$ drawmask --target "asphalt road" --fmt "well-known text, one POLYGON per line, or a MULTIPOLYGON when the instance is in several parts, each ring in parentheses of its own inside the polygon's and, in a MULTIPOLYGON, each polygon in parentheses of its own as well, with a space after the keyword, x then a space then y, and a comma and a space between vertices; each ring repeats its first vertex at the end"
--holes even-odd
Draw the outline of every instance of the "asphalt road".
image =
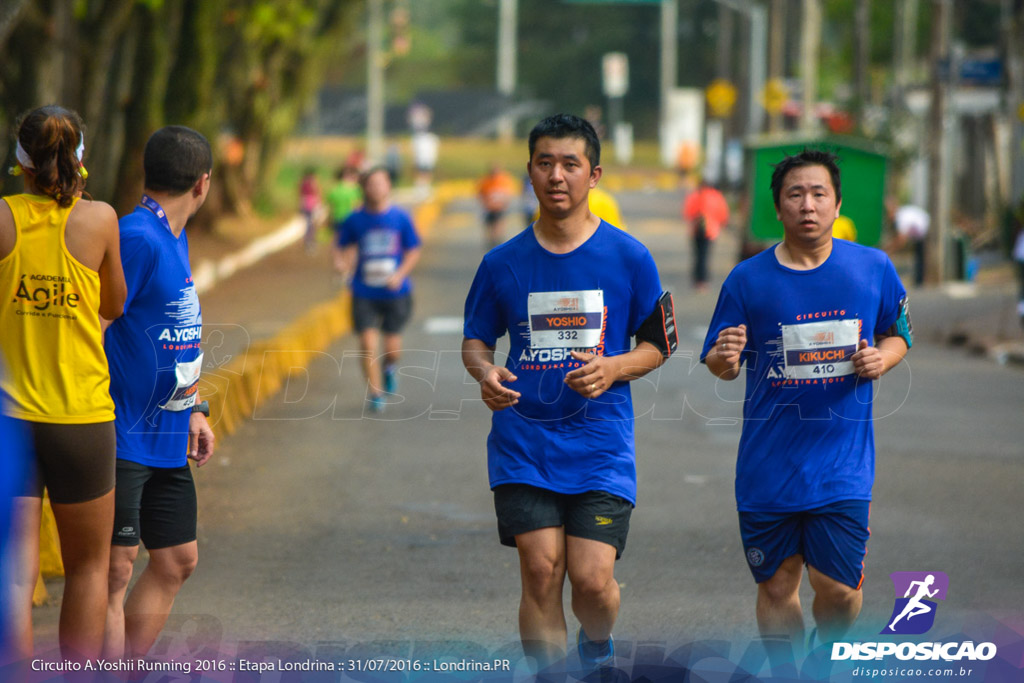
MULTIPOLYGON (((381 417, 364 412, 364 387, 351 335, 333 346, 304 372, 295 372, 284 392, 257 405, 254 419, 220 445, 213 461, 196 473, 200 505, 200 566, 184 588, 156 652, 173 658, 197 651, 287 653, 318 657, 359 650, 398 655, 446 647, 473 653, 505 652, 518 657, 516 627, 519 581, 516 553, 498 544, 484 458, 489 415, 459 360, 462 302, 483 251, 479 218, 472 203, 454 203, 437 226, 416 275, 416 314, 407 331, 399 395, 381 417)), ((860 628, 877 635, 893 608, 892 571, 943 571, 951 581, 940 624, 946 633, 1016 623, 1020 643, 1024 611, 1022 500, 1024 373, 937 343, 926 333, 947 323, 939 295, 921 291, 927 318, 915 316, 922 338, 903 365, 880 381, 876 403, 877 475, 860 628)), ((736 253, 734 236, 726 235, 713 247, 713 293, 695 294, 688 286, 690 251, 678 220, 678 199, 670 194, 634 192, 621 196, 630 230, 652 248, 665 287, 675 292, 681 349, 668 365, 634 385, 640 494, 625 555, 616 567, 623 602, 615 633, 625 657, 715 638, 733 644, 728 656, 736 657, 756 633, 753 611, 755 588, 741 552, 732 491, 742 384, 718 382, 696 360, 718 288, 736 253)), ((293 248, 235 277, 203 300, 206 327, 236 330, 235 354, 332 292, 324 257, 309 257, 293 248)), ((53 635, 56 607, 35 610, 43 645, 53 635)))

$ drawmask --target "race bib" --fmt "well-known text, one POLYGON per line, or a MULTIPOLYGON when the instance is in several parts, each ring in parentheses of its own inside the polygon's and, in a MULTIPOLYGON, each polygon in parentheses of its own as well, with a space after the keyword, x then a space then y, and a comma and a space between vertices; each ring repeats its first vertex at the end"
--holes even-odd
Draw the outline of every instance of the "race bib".
POLYGON ((397 271, 398 263, 397 258, 387 257, 385 258, 375 258, 366 260, 363 265, 363 280, 366 285, 372 287, 384 287, 393 274, 397 271))
POLYGON ((860 321, 855 319, 825 321, 782 326, 786 379, 816 379, 848 375, 854 372, 851 358, 856 353, 859 339, 860 321))
POLYGON ((531 348, 592 348, 600 345, 604 319, 604 309, 603 290, 573 291, 529 293, 528 307, 531 348))
POLYGON ((159 407, 164 410, 176 412, 190 409, 196 402, 198 387, 198 382, 201 372, 203 355, 201 352, 194 361, 176 363, 175 369, 176 381, 176 387, 169 400, 159 407))

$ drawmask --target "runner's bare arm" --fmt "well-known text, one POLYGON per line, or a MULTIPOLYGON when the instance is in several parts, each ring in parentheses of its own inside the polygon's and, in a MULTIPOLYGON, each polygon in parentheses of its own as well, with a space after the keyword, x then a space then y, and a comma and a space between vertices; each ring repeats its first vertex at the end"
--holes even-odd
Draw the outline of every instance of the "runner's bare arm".
POLYGON ((587 398, 594 398, 605 392, 614 382, 631 381, 643 376, 662 365, 666 359, 661 350, 649 342, 641 341, 632 350, 624 354, 613 356, 601 356, 591 353, 575 351, 571 352, 572 357, 587 364, 566 374, 565 381, 570 388, 587 398))
POLYGON ((387 285, 390 289, 395 290, 400 289, 406 278, 410 274, 417 264, 421 255, 421 249, 417 247, 404 252, 402 260, 395 272, 389 279, 387 285))
POLYGON ((705 357, 705 363, 711 372, 717 377, 724 380, 732 380, 739 376, 741 364, 741 354, 747 343, 746 325, 726 328, 720 332, 714 346, 705 357))
POLYGON ((866 379, 878 379, 902 361, 908 350, 907 344, 901 336, 876 336, 876 346, 869 346, 867 340, 861 340, 857 351, 851 358, 854 365, 854 373, 866 379))
POLYGON ((477 339, 464 338, 462 346, 462 357, 463 363, 467 370, 481 386, 481 396, 486 405, 493 411, 499 411, 516 404, 521 394, 503 385, 502 382, 514 382, 517 378, 509 369, 494 364, 494 348, 477 339))
POLYGON ((351 276, 358 258, 358 244, 353 244, 343 247, 335 246, 333 252, 333 258, 335 270, 342 275, 346 277, 351 276))

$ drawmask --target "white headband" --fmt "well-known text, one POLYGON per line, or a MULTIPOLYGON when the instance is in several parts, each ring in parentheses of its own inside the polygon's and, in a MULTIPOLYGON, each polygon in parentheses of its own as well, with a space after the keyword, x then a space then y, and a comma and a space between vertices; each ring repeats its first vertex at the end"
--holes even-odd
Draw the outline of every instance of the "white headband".
MULTIPOLYGON (((15 152, 17 161, 24 169, 34 170, 34 165, 31 158, 21 144, 19 139, 17 143, 15 152)), ((76 153, 77 159, 81 162, 84 155, 84 134, 80 134, 80 139, 79 144, 76 149, 76 153)))

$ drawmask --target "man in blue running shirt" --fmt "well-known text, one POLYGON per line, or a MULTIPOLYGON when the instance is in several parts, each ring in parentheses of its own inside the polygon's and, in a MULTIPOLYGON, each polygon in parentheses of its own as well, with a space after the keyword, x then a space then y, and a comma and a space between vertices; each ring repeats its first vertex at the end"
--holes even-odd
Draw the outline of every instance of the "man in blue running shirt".
POLYGON ((528 172, 540 205, 540 215, 533 225, 488 253, 478 269, 465 305, 463 363, 480 385, 482 398, 494 414, 487 444, 489 479, 494 496, 500 542, 518 549, 522 586, 518 625, 524 650, 542 668, 564 657, 568 632, 561 598, 566 575, 572 586, 572 609, 580 624, 576 640, 581 662, 585 667, 609 664, 613 656, 611 634, 621 598, 612 570, 624 547, 636 491, 633 413, 628 382, 662 365, 675 344, 670 295, 663 295, 653 257, 639 241, 589 212, 588 194, 601 177, 599 141, 590 123, 575 116, 557 115, 541 121, 530 134, 528 172), (509 336, 508 362, 497 365, 494 355, 498 338, 509 336))
POLYGON ((820 150, 805 150, 776 164, 771 184, 778 219, 784 226, 784 241, 735 267, 724 283, 700 358, 719 379, 734 380, 746 363, 744 419, 738 454, 735 488, 745 556, 758 587, 756 612, 759 629, 766 640, 798 638, 805 627, 798 593, 805 563, 814 593, 813 613, 820 638, 827 643, 841 637, 859 616, 875 454, 872 415, 873 382, 902 361, 912 341, 905 289, 883 251, 832 238, 832 225, 841 208, 840 174, 835 155, 820 150))
POLYGON ((374 167, 364 173, 360 179, 364 200, 363 206, 349 215, 339 226, 334 252, 335 269, 346 279, 351 278, 353 327, 359 338, 363 369, 368 385, 368 408, 375 413, 383 412, 386 404, 385 394, 396 394, 398 377, 397 369, 402 349, 402 331, 411 316, 413 303, 411 273, 420 259, 421 242, 409 213, 392 202, 390 175, 384 167, 374 167), (384 353, 378 357, 378 347, 382 336, 384 353))
POLYGON ((129 290, 123 313, 105 333, 105 348, 111 373, 111 395, 115 402, 117 447, 115 505, 104 657, 145 657, 162 630, 180 588, 197 564, 197 500, 189 459, 202 466, 214 451, 214 436, 207 421, 208 403, 199 399, 198 385, 203 362, 201 310, 190 267, 186 223, 203 205, 210 188, 212 154, 206 138, 184 126, 168 126, 153 132, 144 149, 144 192, 134 212, 120 219, 121 257, 129 290), (128 594, 140 540, 148 550, 149 562, 128 594))

